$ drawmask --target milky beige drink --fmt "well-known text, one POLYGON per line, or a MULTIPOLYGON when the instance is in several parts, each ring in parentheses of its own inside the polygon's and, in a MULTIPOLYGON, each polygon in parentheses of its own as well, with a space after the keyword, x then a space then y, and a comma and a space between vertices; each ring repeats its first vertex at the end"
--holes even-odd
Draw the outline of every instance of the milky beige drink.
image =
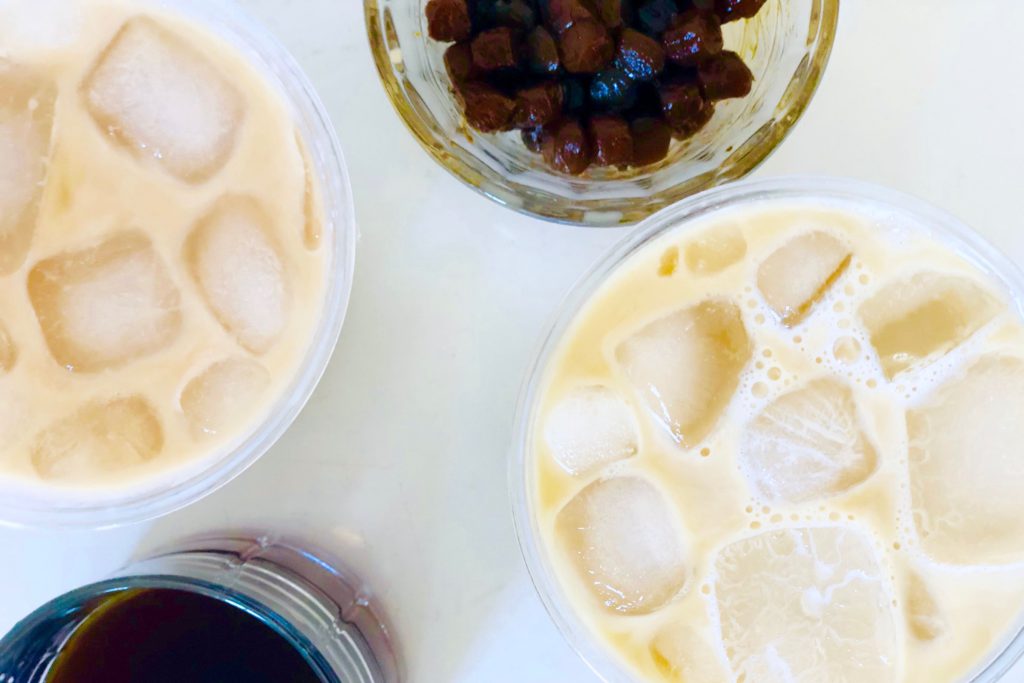
POLYGON ((324 306, 327 251, 320 239, 322 209, 319 190, 289 105, 242 53, 204 27, 140 3, 101 1, 43 3, 43 17, 28 2, 0 7, 0 488, 6 491, 59 490, 59 496, 151 483, 164 473, 168 482, 179 481, 228 450, 260 422, 292 381, 307 352, 324 306), (44 31, 47 15, 59 28, 44 31))
POLYGON ((539 379, 527 457, 529 506, 552 577, 582 624, 637 680, 703 682, 956 683, 979 671, 1018 631, 1024 601, 1024 323, 1008 287, 926 220, 867 201, 782 196, 708 212, 642 246, 610 273, 567 327, 539 379))

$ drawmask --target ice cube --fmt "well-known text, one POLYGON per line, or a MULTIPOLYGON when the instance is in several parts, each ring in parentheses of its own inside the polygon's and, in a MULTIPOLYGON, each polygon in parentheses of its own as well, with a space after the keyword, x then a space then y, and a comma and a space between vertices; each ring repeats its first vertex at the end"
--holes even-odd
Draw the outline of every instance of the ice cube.
POLYGON ((841 379, 825 376, 780 397, 767 406, 745 429, 740 452, 740 460, 747 477, 757 492, 767 500, 800 503, 842 493, 866 480, 875 470, 877 461, 875 448, 864 434, 852 391, 841 379))
POLYGON ((45 480, 85 480, 125 470, 154 459, 161 453, 164 440, 162 427, 159 419, 147 401, 140 396, 87 403, 72 415, 57 422, 38 435, 31 451, 31 460, 38 475, 45 480))
POLYGON ((589 473, 608 463, 633 456, 637 452, 639 436, 635 418, 630 407, 617 392, 605 386, 580 386, 569 392, 553 406, 546 419, 545 437, 556 461, 571 474, 581 475, 589 473))
POLYGON ((46 181, 53 123, 54 109, 57 93, 53 84, 21 67, 6 65, 0 60, 0 276, 9 274, 19 268, 24 262, 33 240, 40 203, 46 181))
POLYGON ((704 636, 688 625, 675 623, 659 632, 651 644, 650 651, 656 667, 666 680, 675 683, 719 683, 730 679, 724 663, 704 636))
POLYGON ((169 173, 187 182, 200 183, 210 178, 223 167, 233 152, 245 112, 244 98, 208 58, 186 40, 147 18, 139 17, 128 21, 105 49, 82 85, 88 110, 102 131, 141 158, 150 158, 169 173))
POLYGON ((263 353, 272 346, 286 325, 290 303, 283 259, 273 238, 273 227, 256 200, 241 196, 227 196, 219 201, 209 213, 199 221, 186 242, 186 255, 192 273, 213 313, 226 330, 234 336, 242 346, 255 353, 263 353))
POLYGON ((908 574, 905 589, 905 608, 907 623, 911 634, 917 639, 923 641, 931 641, 941 636, 947 630, 947 624, 944 616, 930 588, 923 578, 916 571, 912 571, 908 574))
POLYGON ((13 369, 18 357, 18 351, 17 346, 4 325, 0 321, 0 374, 8 372, 13 369))
POLYGON ((621 343, 615 352, 618 364, 658 423, 666 429, 675 441, 686 447, 692 447, 708 435, 729 403, 738 384, 740 374, 751 355, 751 345, 738 307, 733 302, 722 300, 707 300, 695 306, 678 311, 649 324, 621 343))
POLYGON ((1024 560, 1024 449, 1024 361, 1012 356, 987 355, 973 363, 964 373, 943 385, 922 405, 907 413, 910 481, 915 523, 924 551, 938 561, 956 564, 991 564, 1024 560))
POLYGON ((766 258, 759 268, 757 278, 758 287, 769 306, 787 326, 794 326, 801 322, 811 311, 815 303, 823 297, 849 266, 852 256, 850 250, 837 238, 825 232, 813 231, 793 238, 766 258))
POLYGON ((974 281, 962 277, 922 271, 907 279, 896 280, 888 284, 861 305, 859 312, 886 376, 891 379, 900 373, 937 356, 942 356, 966 340, 995 316, 1002 306, 996 298, 974 281))
POLYGON ((719 272, 739 261, 745 256, 747 249, 747 244, 740 229, 735 224, 712 229, 696 238, 685 249, 685 262, 692 273, 700 275, 707 275, 719 272))
POLYGON ((646 480, 634 477, 621 477, 594 482, 582 490, 562 509, 557 518, 557 535, 579 576, 596 599, 610 612, 640 614, 653 612, 671 601, 683 588, 689 575, 688 554, 673 511, 663 494, 646 480))
POLYGON ((77 251, 62 253, 38 263, 28 276, 28 292, 50 351, 57 362, 69 369, 81 372, 94 372, 123 366, 129 362, 164 349, 176 339, 182 324, 179 294, 163 262, 146 235, 137 231, 116 233, 97 246, 77 251))
POLYGON ((265 367, 252 360, 240 357, 220 361, 210 366, 187 384, 181 395, 180 402, 183 411, 196 433, 216 434, 233 425, 248 412, 270 385, 271 378, 265 367))
POLYGON ((741 540, 723 548, 716 560, 716 595, 723 642, 736 679, 759 683, 792 683, 796 681, 826 681, 848 683, 883 683, 898 679, 898 641, 891 596, 877 557, 866 536, 852 528, 818 527, 771 531, 741 540))

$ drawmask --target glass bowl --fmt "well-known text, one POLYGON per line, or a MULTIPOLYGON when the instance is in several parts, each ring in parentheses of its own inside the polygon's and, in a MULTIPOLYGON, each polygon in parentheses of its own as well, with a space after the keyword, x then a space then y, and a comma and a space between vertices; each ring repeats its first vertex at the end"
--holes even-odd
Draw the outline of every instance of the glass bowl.
POLYGON ((367 29, 376 65, 388 95, 402 120, 427 152, 455 177, 493 200, 521 212, 553 221, 590 226, 612 226, 636 223, 655 212, 694 193, 748 175, 781 143, 811 101, 829 57, 838 20, 839 0, 770 0, 753 19, 724 25, 726 47, 740 53, 755 75, 754 89, 747 98, 719 102, 713 121, 688 142, 674 142, 667 158, 656 165, 623 171, 593 168, 579 178, 557 173, 524 147, 517 132, 488 135, 469 130, 452 95, 442 57, 447 45, 428 39, 424 10, 428 0, 364 0, 367 29))
MULTIPOLYGON (((908 222, 924 227, 931 236, 951 247, 1010 293, 1018 314, 1024 317, 1024 272, 1012 261, 959 220, 919 200, 888 189, 851 180, 799 176, 758 181, 745 181, 703 192, 651 217, 614 247, 581 278, 555 312, 530 366, 518 399, 508 473, 511 504, 517 537, 531 578, 548 613, 571 646, 600 679, 608 683, 642 683, 625 662, 609 650, 579 616, 561 583, 538 526, 534 493, 536 489, 536 466, 532 451, 538 435, 538 403, 547 384, 551 363, 576 317, 627 260, 663 236, 687 224, 698 231, 708 224, 701 219, 745 205, 776 200, 819 201, 866 211, 897 231, 908 222)), ((1024 630, 1018 632, 961 683, 993 683, 1001 679, 1024 654, 1024 630)))
POLYGON ((63 490, 47 490, 5 485, 0 493, 0 524, 16 526, 101 528, 137 522, 169 513, 212 493, 248 468, 280 438, 302 410, 322 376, 336 344, 347 308, 352 285, 357 231, 350 180, 341 147, 324 105, 296 61, 269 31, 239 9, 232 0, 136 0, 141 12, 149 7, 177 14, 201 25, 241 53, 260 72, 283 99, 306 146, 312 171, 316 175, 323 212, 321 244, 326 260, 324 293, 319 320, 295 375, 267 412, 266 418, 248 433, 242 435, 217 454, 182 466, 180 470, 161 478, 75 500, 63 490))

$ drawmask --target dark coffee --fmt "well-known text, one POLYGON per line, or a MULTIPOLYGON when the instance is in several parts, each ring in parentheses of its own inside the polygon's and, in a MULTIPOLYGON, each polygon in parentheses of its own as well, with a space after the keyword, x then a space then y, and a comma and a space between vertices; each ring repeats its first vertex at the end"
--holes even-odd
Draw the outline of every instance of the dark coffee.
POLYGON ((186 591, 165 589, 138 589, 105 596, 74 631, 57 656, 45 680, 51 683, 178 683, 185 681, 192 683, 323 683, 323 679, 291 642, 260 619, 240 608, 221 600, 186 591))

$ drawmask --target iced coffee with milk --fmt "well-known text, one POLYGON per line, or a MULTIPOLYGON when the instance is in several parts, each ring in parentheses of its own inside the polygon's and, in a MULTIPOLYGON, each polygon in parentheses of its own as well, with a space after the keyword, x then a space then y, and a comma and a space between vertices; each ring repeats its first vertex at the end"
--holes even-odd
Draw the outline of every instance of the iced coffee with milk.
POLYGON ((243 53, 205 27, 153 5, 117 0, 9 3, 0 8, 0 490, 61 490, 59 495, 180 480, 227 450, 261 422, 292 381, 309 348, 323 309, 327 256, 320 238, 323 210, 307 148, 285 100, 243 53))
POLYGON ((607 276, 569 324, 541 374, 528 443, 528 506, 553 578, 587 632, 639 681, 701 683, 726 682, 957 683, 977 674, 1019 631, 1024 610, 1024 326, 1016 296, 983 257, 923 217, 864 200, 823 196, 752 200, 706 212, 637 249, 607 276))

